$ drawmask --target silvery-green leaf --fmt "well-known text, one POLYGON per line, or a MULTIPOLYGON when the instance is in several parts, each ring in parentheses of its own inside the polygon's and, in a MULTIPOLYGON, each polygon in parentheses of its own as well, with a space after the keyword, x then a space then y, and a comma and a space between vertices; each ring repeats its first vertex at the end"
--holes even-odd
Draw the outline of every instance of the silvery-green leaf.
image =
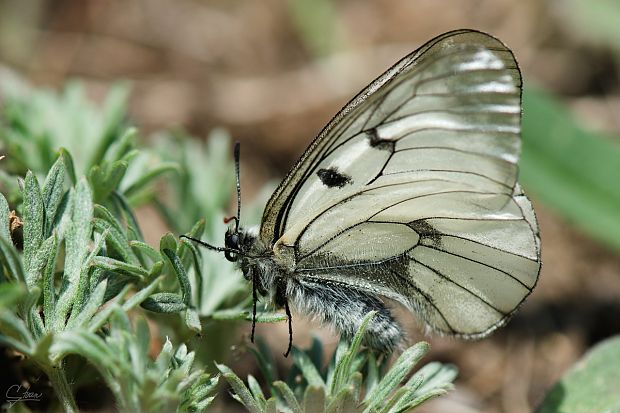
POLYGON ((46 223, 45 233, 48 237, 51 233, 54 222, 55 223, 57 211, 65 191, 64 190, 65 166, 62 157, 59 157, 48 172, 43 188, 43 201, 45 208, 46 223))

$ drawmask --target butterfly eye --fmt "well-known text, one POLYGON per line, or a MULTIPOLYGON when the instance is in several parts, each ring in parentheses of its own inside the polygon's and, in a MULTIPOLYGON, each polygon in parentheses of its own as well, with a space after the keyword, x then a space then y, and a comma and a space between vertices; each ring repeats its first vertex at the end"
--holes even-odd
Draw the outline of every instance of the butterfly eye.
POLYGON ((232 253, 229 251, 225 251, 225 253, 224 254, 226 259, 231 262, 235 262, 238 260, 238 256, 236 254, 232 253))
POLYGON ((238 249, 239 249, 239 237, 237 233, 227 233, 225 239, 225 245, 227 248, 238 249))

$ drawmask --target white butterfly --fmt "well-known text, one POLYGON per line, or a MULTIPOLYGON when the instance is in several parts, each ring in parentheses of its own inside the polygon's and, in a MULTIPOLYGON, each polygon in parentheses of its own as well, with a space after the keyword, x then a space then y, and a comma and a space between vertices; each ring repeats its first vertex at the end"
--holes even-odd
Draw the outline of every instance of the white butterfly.
MULTIPOLYGON (((285 308, 290 321, 290 307, 331 325, 344 336, 351 338, 367 311, 378 310, 366 336, 366 345, 387 353, 403 342, 404 333, 381 298, 395 300, 420 317, 430 329, 441 334, 470 338, 481 338, 505 323, 529 294, 537 282, 540 266, 540 236, 532 205, 517 183, 521 122, 521 74, 511 50, 489 34, 468 30, 459 30, 440 35, 394 65, 347 104, 319 134, 273 194, 264 211, 260 229, 241 229, 238 219, 225 235, 225 248, 207 247, 225 252, 227 259, 237 262, 246 279, 253 281, 255 304, 259 293, 277 306, 285 308)), ((239 147, 235 150, 238 167, 239 147)))

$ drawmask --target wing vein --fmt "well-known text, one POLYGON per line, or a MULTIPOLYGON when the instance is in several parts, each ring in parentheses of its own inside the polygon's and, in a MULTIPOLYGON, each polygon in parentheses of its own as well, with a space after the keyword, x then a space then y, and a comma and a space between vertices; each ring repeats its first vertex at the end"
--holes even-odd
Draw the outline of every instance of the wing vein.
POLYGON ((417 263, 433 272, 441 278, 442 278, 458 287, 467 292, 471 295, 479 299, 483 303, 503 316, 507 316, 508 314, 500 310, 483 298, 479 296, 475 293, 466 287, 458 283, 439 271, 419 261, 412 257, 411 256, 411 260, 417 263))
POLYGON ((487 263, 467 257, 447 250, 431 245, 424 244, 424 247, 438 251, 446 253, 450 255, 464 259, 496 270, 506 275, 514 280, 520 284, 530 292, 533 290, 517 278, 511 274, 501 269, 487 263))

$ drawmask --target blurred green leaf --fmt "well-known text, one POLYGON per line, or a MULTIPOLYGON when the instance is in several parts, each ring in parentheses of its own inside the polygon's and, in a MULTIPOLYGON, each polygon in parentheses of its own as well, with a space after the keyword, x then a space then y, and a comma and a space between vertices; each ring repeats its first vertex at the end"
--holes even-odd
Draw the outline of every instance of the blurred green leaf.
POLYGON ((620 143, 581 128, 569 111, 549 95, 539 90, 527 89, 524 94, 523 146, 520 178, 530 193, 600 240, 620 250, 620 169, 617 164, 620 157, 620 143))
POLYGON ((615 413, 620 411, 620 369, 618 365, 620 358, 620 336, 615 336, 596 345, 587 352, 549 392, 538 409, 537 413, 580 413, 603 412, 615 413))
POLYGON ((0 238, 3 238, 8 241, 11 241, 10 228, 9 226, 10 222, 10 211, 8 203, 6 199, 3 194, 0 194, 0 238))
POLYGON ((94 198, 95 202, 100 203, 109 196, 112 191, 117 188, 127 169, 128 165, 127 161, 116 161, 109 164, 100 165, 96 165, 91 168, 88 175, 88 179, 91 186, 94 190, 94 198))
POLYGON ((568 30, 578 32, 581 38, 585 38, 597 45, 604 45, 613 49, 620 58, 620 44, 618 40, 620 37, 620 3, 616 0, 598 0, 593 2, 586 0, 566 0, 562 5, 562 14, 568 18, 570 23, 568 30))
POLYGON ((39 174, 46 173, 56 159, 53 155, 61 148, 66 148, 75 158, 75 171, 72 163, 66 163, 70 178, 74 181, 75 173, 83 174, 92 166, 99 163, 110 145, 121 136, 125 120, 127 95, 128 89, 122 85, 115 86, 108 94, 102 108, 88 100, 80 83, 69 83, 60 94, 47 90, 35 90, 25 95, 13 95, 8 97, 0 115, 6 127, 0 126, 0 149, 12 155, 7 158, 7 169, 12 173, 21 175, 28 169, 39 174))
POLYGON ((288 0, 288 11, 292 18, 292 22, 296 26, 301 38, 312 54, 316 57, 328 55, 341 45, 342 41, 339 30, 341 26, 338 21, 338 14, 334 0, 288 0))

